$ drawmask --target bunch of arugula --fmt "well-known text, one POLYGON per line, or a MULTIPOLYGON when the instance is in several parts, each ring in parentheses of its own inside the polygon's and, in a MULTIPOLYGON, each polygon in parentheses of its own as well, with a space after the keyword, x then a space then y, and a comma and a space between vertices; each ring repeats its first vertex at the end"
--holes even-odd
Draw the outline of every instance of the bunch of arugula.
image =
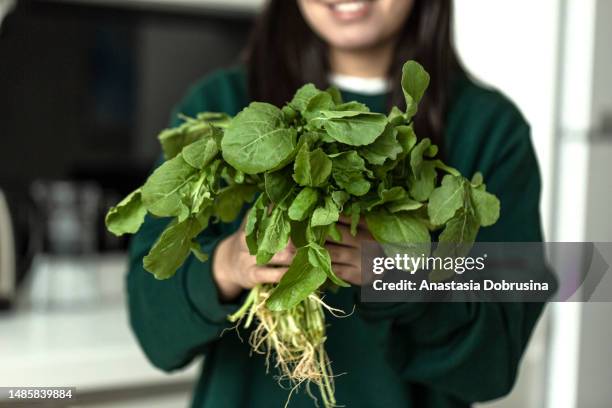
POLYGON ((324 329, 319 290, 324 285, 350 286, 334 274, 325 242, 329 239, 341 241, 336 225, 341 215, 349 216, 353 235, 361 218, 365 218, 369 231, 378 242, 389 245, 430 244, 432 231, 440 230, 439 242, 456 244, 458 252, 475 240, 479 227, 494 224, 499 216, 499 200, 487 191, 479 173, 469 180, 437 158, 438 148, 428 138, 416 139, 412 120, 429 83, 429 75, 417 62, 409 61, 404 65, 401 83, 406 102, 406 112, 394 107, 388 115, 370 112, 367 106, 357 102, 343 102, 337 89, 320 90, 311 84, 301 87, 290 102, 280 109, 268 103, 254 102, 233 118, 221 113, 203 113, 194 118, 185 117, 182 126, 162 131, 159 137, 166 160, 144 184, 109 211, 106 220, 108 229, 118 235, 137 232, 148 213, 156 217, 173 217, 144 260, 144 268, 159 279, 170 278, 192 253, 203 262, 206 258, 195 238, 212 222, 231 222, 239 216, 244 205, 254 200, 244 225, 248 248, 259 264, 265 264, 291 240, 298 250, 293 262, 278 284, 255 288, 237 314, 230 317, 233 322, 248 315, 247 325, 256 317, 261 321, 257 341, 276 351, 277 363, 288 377, 298 383, 305 380, 318 382, 326 406, 334 406, 333 389, 323 349, 324 329), (317 333, 304 341, 304 348, 314 346, 318 351, 311 359, 317 366, 297 374, 296 365, 304 366, 304 350, 282 354, 287 342, 295 342, 294 335, 271 333, 280 323, 317 333), (308 318, 313 309, 318 321, 308 318))

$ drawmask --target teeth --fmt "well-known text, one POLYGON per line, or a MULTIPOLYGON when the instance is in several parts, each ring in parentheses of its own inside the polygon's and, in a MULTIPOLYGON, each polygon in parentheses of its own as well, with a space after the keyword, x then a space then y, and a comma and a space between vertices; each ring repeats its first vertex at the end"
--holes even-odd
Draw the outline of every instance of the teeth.
POLYGON ((336 11, 349 13, 350 12, 355 12, 360 10, 365 6, 365 2, 361 1, 355 1, 353 2, 346 2, 338 3, 333 6, 334 7, 336 11))

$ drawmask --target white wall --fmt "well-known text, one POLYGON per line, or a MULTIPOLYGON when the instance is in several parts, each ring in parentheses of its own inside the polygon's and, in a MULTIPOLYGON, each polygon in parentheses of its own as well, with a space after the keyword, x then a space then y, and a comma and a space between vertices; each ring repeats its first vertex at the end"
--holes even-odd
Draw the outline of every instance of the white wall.
MULTIPOLYGON (((598 0, 596 7, 595 48, 594 63, 593 81, 595 85, 593 89, 593 102, 592 123, 596 129, 599 129, 606 116, 608 121, 612 121, 612 47, 612 24, 610 24, 612 17, 612 1, 608 0, 598 0)), ((607 135, 607 139, 611 141, 612 124, 608 124, 607 135)))
MULTIPOLYGON (((595 23, 593 32, 592 85, 589 89, 590 93, 591 109, 588 126, 590 140, 582 142, 589 145, 588 168, 588 184, 586 196, 585 240, 608 242, 612 241, 612 218, 609 213, 612 206, 612 184, 610 177, 612 170, 612 125, 608 124, 608 129, 603 129, 602 125, 606 117, 610 120, 612 113, 612 56, 611 48, 612 34, 612 0, 596 0, 594 16, 595 23)), ((610 384, 612 380, 612 326, 609 319, 612 314, 612 303, 592 303, 582 305, 581 312, 577 379, 576 406, 582 408, 593 408, 612 406, 612 388, 610 384)), ((612 278, 609 271, 606 278, 609 283, 612 278)))
MULTIPOLYGON (((479 79, 503 92, 517 104, 532 127, 532 137, 540 165, 542 176, 543 194, 541 207, 545 236, 550 238, 553 231, 551 220, 553 216, 552 205, 553 187, 554 147, 556 128, 555 118, 556 112, 559 48, 560 0, 519 0, 511 1, 469 0, 455 0, 455 32, 458 51, 466 67, 479 79)), ((486 405, 491 408, 540 408, 544 406, 546 384, 548 329, 548 312, 539 323, 522 363, 516 386, 508 397, 486 405)))
POLYGON ((560 0, 517 0, 513 1, 467 0, 455 0, 456 40, 460 55, 468 69, 480 79, 499 89, 508 96, 517 104, 532 126, 532 135, 539 160, 543 179, 543 191, 542 210, 545 235, 550 236, 550 229, 552 182, 554 120, 559 20, 558 16, 560 0))

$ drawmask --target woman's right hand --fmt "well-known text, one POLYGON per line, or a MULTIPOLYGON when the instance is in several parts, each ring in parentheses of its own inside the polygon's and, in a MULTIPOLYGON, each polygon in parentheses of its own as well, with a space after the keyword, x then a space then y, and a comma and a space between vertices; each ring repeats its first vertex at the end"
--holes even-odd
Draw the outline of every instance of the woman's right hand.
POLYGON ((278 282, 287 270, 295 254, 295 248, 291 243, 282 251, 276 254, 267 265, 257 265, 255 256, 251 255, 245 242, 244 223, 240 229, 220 242, 213 253, 213 263, 212 268, 213 278, 219 290, 221 301, 231 301, 237 298, 243 290, 252 288, 258 284, 278 282))

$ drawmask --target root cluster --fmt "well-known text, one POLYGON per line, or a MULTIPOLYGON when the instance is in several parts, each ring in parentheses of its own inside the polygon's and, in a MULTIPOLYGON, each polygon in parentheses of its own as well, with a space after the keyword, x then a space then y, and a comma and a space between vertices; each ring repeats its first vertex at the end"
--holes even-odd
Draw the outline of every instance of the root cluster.
POLYGON ((334 383, 329 358, 324 347, 325 339, 325 321, 324 308, 333 313, 342 312, 325 304, 318 294, 312 294, 292 309, 284 311, 270 311, 265 304, 273 289, 271 285, 260 285, 252 289, 245 303, 234 315, 230 316, 230 321, 240 323, 244 322, 244 327, 248 328, 255 322, 255 326, 250 334, 249 341, 253 351, 266 357, 266 365, 269 370, 272 365, 278 370, 279 384, 289 382, 291 389, 290 396, 303 383, 311 396, 310 385, 315 384, 319 389, 324 408, 337 407, 334 395, 334 383))

